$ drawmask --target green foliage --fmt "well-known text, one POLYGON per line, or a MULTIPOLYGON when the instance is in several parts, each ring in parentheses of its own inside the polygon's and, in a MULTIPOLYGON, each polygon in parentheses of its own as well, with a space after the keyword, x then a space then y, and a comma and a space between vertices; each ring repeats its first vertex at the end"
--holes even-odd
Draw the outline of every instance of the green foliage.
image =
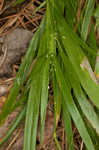
POLYGON ((87 0, 86 2, 87 4, 84 17, 82 25, 81 36, 84 41, 86 41, 87 36, 88 32, 88 28, 91 20, 91 17, 93 13, 95 2, 95 0, 87 0))
POLYGON ((16 0, 13 5, 14 6, 15 6, 24 2, 26 0, 16 0))
POLYGON ((18 126, 21 122, 25 116, 26 110, 26 106, 24 106, 21 111, 16 118, 12 124, 9 130, 5 136, 2 140, 0 144, 0 147, 4 144, 11 135, 13 132, 18 126))
MULTIPOLYGON (((60 150, 61 148, 58 142, 56 132, 57 125, 61 114, 63 121, 69 147, 69 150, 74 150, 73 134, 72 127, 72 120, 73 120, 81 136, 84 143, 88 150, 97 150, 99 149, 97 145, 99 137, 99 118, 98 114, 93 107, 99 109, 99 86, 98 82, 94 73, 95 65, 95 60, 97 53, 97 48, 95 36, 94 31, 94 24, 92 24, 91 28, 89 33, 88 30, 89 24, 93 13, 95 1, 91 0, 87 0, 86 5, 84 16, 82 20, 83 21, 80 31, 79 29, 80 34, 74 32, 73 28, 76 23, 76 13, 78 4, 78 0, 67 0, 66 2, 63 0, 59 1, 55 0, 47 0, 46 13, 43 19, 41 24, 35 34, 34 34, 27 52, 21 65, 12 89, 10 94, 0 115, 0 123, 2 123, 5 119, 16 107, 21 106, 23 111, 25 106, 26 112, 25 130, 24 137, 24 150, 36 150, 36 140, 38 121, 40 119, 41 128, 40 135, 40 142, 42 146, 44 130, 45 121, 47 105, 48 101, 48 90, 49 82, 52 83, 54 95, 54 114, 55 118, 54 125, 54 131, 53 135, 58 149, 60 150), (35 58, 35 63, 33 68, 28 76, 32 63, 35 58), (18 99, 18 95, 21 89, 22 94, 20 99, 18 99), (93 105, 92 107, 89 101, 89 97, 93 105)), ((22 116, 21 113, 15 122, 2 142, 6 141, 9 136, 17 126, 22 119, 25 114, 25 111, 22 116)))
POLYGON ((94 17, 96 18, 96 28, 98 28, 99 26, 99 3, 94 13, 94 17))

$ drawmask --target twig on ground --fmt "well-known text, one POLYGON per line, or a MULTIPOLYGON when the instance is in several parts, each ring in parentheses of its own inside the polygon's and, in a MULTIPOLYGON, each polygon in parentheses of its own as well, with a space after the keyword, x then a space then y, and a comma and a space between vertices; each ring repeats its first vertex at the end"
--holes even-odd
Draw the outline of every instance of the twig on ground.
POLYGON ((7 42, 5 42, 3 47, 4 51, 4 55, 2 60, 0 64, 0 69, 2 67, 5 61, 7 55, 8 45, 8 41, 6 37, 7 42))

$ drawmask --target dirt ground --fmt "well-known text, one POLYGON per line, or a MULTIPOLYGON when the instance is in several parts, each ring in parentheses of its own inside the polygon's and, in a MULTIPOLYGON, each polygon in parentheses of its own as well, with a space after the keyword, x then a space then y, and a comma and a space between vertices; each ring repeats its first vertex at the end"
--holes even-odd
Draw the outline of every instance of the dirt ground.
MULTIPOLYGON (((41 2, 41 0, 28 0, 25 2, 19 5, 15 6, 13 6, 13 0, 0 0, 0 111, 1 111, 4 104, 12 86, 17 72, 29 45, 29 43, 34 33, 38 27, 42 17, 45 11, 45 7, 42 8, 37 12, 33 14, 33 13, 37 6, 39 6, 41 2)), ((50 95, 50 99, 46 118, 45 129, 43 146, 42 150, 57 150, 55 142, 53 138, 53 131, 54 117, 53 108, 53 104, 52 100, 54 96, 50 95)), ((8 140, 0 149, 1 150, 22 150, 23 148, 24 132, 24 124, 25 120, 23 120, 23 121, 8 140)), ((64 128, 61 118, 60 120, 57 129, 57 137, 62 149, 63 150, 68 150, 67 139, 65 135, 64 128)), ((3 140, 2 139, 7 132, 13 120, 14 120, 20 109, 19 107, 18 109, 11 114, 6 120, 2 127, 0 127, 0 140, 3 140)), ((75 150, 80 150, 83 144, 83 143, 80 136, 79 135, 77 130, 73 124, 74 139, 75 141, 75 150)), ((40 125, 38 125, 37 147, 37 150, 40 150, 39 142, 40 136, 40 125)))

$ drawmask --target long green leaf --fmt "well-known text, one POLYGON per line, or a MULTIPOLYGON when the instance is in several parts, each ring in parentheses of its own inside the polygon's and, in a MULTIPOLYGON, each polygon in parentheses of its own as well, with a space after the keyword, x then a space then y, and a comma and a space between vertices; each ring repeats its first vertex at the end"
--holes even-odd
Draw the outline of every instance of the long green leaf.
POLYGON ((43 57, 39 57, 34 65, 34 66, 30 74, 28 81, 27 81, 25 86, 22 90, 22 95, 21 96, 16 102, 13 106, 12 109, 12 111, 17 107, 23 104, 27 101, 27 97, 31 86, 31 84, 33 77, 34 76, 38 73, 43 64, 46 60, 46 58, 44 55, 43 57))
POLYGON ((66 69, 68 73, 67 72, 69 80, 71 83, 72 88, 73 86, 74 92, 78 100, 79 105, 80 105, 83 112, 90 122, 94 128, 97 132, 99 135, 99 119, 92 107, 90 103, 88 101, 84 93, 81 88, 80 83, 75 72, 75 71, 72 66, 70 62, 63 52, 61 50, 61 56, 66 69))
POLYGON ((73 101, 70 91, 70 89, 68 87, 68 82, 65 81, 67 80, 65 80, 60 68, 58 63, 56 59, 54 59, 55 63, 55 67, 56 77, 59 84, 59 86, 64 98, 64 102, 66 106, 67 105, 68 110, 72 117, 76 125, 76 127, 77 127, 80 134, 84 142, 88 149, 88 150, 92 149, 90 150, 95 150, 94 146, 88 133, 84 123, 80 114, 76 106, 73 101))
POLYGON ((66 11, 65 16, 66 20, 71 27, 72 28, 73 28, 76 18, 76 14, 77 8, 78 0, 71 0, 67 1, 69 0, 66 1, 64 0, 65 8, 65 13, 66 11))
POLYGON ((40 143, 42 144, 43 137, 44 131, 45 119, 46 115, 46 111, 48 99, 48 91, 49 77, 49 57, 46 62, 43 74, 42 80, 42 84, 41 97, 41 119, 40 117, 41 121, 41 125, 40 138, 40 143))
POLYGON ((84 19, 83 20, 81 32, 81 36, 84 41, 86 41, 88 33, 88 29, 91 19, 91 17, 93 13, 95 2, 95 0, 87 0, 87 7, 85 11, 84 19))
POLYGON ((53 85, 54 99, 54 139, 56 143, 57 149, 60 150, 61 150, 60 145, 57 138, 56 131, 59 119, 60 119, 61 107, 62 102, 60 88, 59 90, 59 86, 56 80, 55 73, 52 67, 52 73, 53 79, 52 77, 53 85))
POLYGON ((12 124, 10 128, 5 136, 0 143, 0 147, 5 143, 14 131, 23 119, 25 116, 26 111, 26 107, 27 106, 23 107, 21 111, 18 115, 14 122, 12 124))
POLYGON ((34 57, 37 49, 38 47, 39 42, 40 34, 44 25, 45 19, 43 19, 41 24, 39 28, 35 34, 34 35, 30 43, 30 45, 25 56, 23 61, 21 65, 18 73, 17 74, 13 87, 11 90, 10 95, 9 93, 8 99, 7 99, 1 114, 0 115, 0 123, 2 123, 2 122, 10 112, 11 111, 13 106, 15 102, 19 92, 22 87, 30 69, 30 67, 32 63, 34 57))
POLYGON ((42 58, 43 61, 41 62, 39 58, 38 58, 33 70, 31 84, 31 86, 29 94, 28 103, 26 116, 25 131, 24 146, 24 150, 32 150, 30 149, 34 150, 35 149, 36 135, 37 129, 38 117, 39 111, 40 101, 41 91, 42 71, 41 67, 42 69, 45 59, 45 57, 42 58))
MULTIPOLYGON (((55 118, 55 122, 56 126, 57 126, 60 116, 61 110, 62 100, 61 93, 59 87, 59 85, 58 85, 56 80, 54 70, 53 73, 53 85, 54 99, 54 104, 55 118)), ((56 127, 55 126, 55 128, 56 128, 56 127)))
POLYGON ((69 150, 74 150, 74 146, 73 137, 72 124, 70 115, 67 108, 67 105, 64 104, 64 102, 63 100, 62 107, 62 116, 64 124, 64 126, 66 134, 69 147, 69 150))
MULTIPOLYGON (((91 25, 90 31, 87 38, 87 42, 88 44, 93 50, 94 51, 97 53, 98 47, 97 48, 96 36, 94 30, 94 25, 92 22, 91 25)), ((93 70, 94 70, 95 66, 95 64, 96 56, 89 53, 88 54, 86 53, 87 56, 91 65, 93 70)))
POLYGON ((32 81, 32 83, 29 96, 27 110, 26 117, 25 128, 24 143, 24 150, 35 150, 36 137, 38 118, 39 111, 40 99, 41 86, 39 86, 39 78, 35 78, 34 81, 33 83, 32 81))
POLYGON ((34 10, 32 15, 33 15, 39 10, 43 7, 45 6, 46 2, 46 0, 39 5, 41 6, 39 6, 34 10))
POLYGON ((88 95, 96 106, 99 108, 99 100, 98 102, 99 94, 99 85, 97 85, 97 82, 94 74, 91 69, 90 65, 87 59, 82 50, 82 49, 75 41, 76 36, 71 35, 71 33, 69 34, 70 29, 68 25, 62 17, 60 21, 58 15, 59 14, 60 15, 57 10, 57 15, 55 15, 55 16, 57 20, 57 22, 60 22, 57 25, 58 31, 59 29, 60 36, 62 40, 63 45, 68 56, 76 72, 83 87, 88 95))

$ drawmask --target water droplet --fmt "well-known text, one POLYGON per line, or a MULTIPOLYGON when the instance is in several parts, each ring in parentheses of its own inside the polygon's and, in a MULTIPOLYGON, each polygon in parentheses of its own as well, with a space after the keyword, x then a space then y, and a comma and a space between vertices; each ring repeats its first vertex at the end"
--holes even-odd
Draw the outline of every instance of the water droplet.
POLYGON ((46 58, 48 58, 48 54, 47 53, 46 58))
POLYGON ((54 56, 52 52, 51 57, 53 57, 54 56))
POLYGON ((56 73, 56 68, 54 69, 55 71, 56 73))
POLYGON ((66 39, 66 37, 64 36, 61 37, 64 39, 66 39))
POLYGON ((17 78, 17 82, 19 86, 20 84, 20 78, 17 78))

